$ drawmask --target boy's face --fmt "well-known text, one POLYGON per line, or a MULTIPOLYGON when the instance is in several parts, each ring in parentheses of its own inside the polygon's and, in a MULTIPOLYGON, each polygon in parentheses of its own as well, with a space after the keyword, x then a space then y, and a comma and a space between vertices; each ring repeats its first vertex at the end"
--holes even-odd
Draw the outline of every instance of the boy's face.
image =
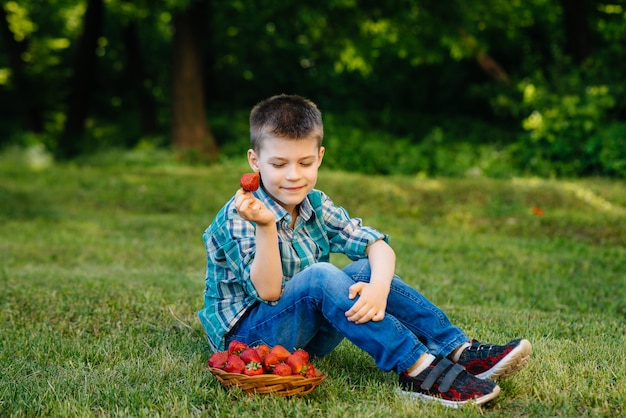
POLYGON ((267 193, 278 203, 293 215, 296 208, 314 187, 317 181, 318 169, 321 164, 324 153, 324 147, 318 147, 317 139, 312 136, 308 138, 288 139, 273 137, 264 139, 259 151, 248 150, 248 160, 252 169, 260 173, 263 185, 267 193))

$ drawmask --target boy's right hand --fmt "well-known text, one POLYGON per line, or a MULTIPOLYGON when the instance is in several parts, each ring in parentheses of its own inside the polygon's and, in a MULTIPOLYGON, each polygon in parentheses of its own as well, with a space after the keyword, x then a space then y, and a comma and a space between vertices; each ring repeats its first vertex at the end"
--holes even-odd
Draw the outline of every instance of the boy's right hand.
POLYGON ((273 224, 275 223, 275 219, 273 213, 269 211, 261 201, 254 197, 253 193, 239 189, 235 196, 235 207, 242 218, 246 220, 262 226, 273 224))

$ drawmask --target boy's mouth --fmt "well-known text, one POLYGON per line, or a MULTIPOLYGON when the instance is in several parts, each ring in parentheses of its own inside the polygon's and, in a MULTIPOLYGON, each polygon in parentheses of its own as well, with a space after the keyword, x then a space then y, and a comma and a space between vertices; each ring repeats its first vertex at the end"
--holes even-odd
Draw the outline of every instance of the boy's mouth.
POLYGON ((283 187, 283 191, 284 190, 292 193, 297 192, 302 190, 306 187, 304 186, 300 186, 296 187, 283 187))

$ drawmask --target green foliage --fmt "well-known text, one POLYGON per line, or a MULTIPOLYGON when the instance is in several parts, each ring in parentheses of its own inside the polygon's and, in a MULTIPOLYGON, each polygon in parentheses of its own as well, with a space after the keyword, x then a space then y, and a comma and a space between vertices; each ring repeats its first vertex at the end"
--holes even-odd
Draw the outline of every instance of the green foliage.
POLYGON ((327 151, 324 158, 324 164, 330 168, 369 174, 377 174, 458 177, 486 176, 496 178, 505 178, 513 176, 518 172, 509 149, 505 146, 510 135, 497 128, 468 119, 457 118, 449 120, 432 120, 425 118, 421 120, 416 116, 404 115, 406 127, 393 126, 397 121, 397 117, 383 122, 386 117, 378 115, 379 121, 375 123, 376 115, 370 115, 369 124, 350 115, 327 115, 325 117, 325 137, 324 144, 327 151), (394 130, 413 133, 403 136, 389 133, 394 130), (377 129, 368 128, 368 124, 383 126, 377 129), (430 125, 435 125, 433 129, 427 130, 430 125))
MULTIPOLYGON (((434 176, 463 176, 470 173, 501 177, 524 173, 545 176, 624 176, 623 138, 626 95, 623 37, 626 26, 623 5, 573 1, 584 21, 577 22, 576 33, 588 36, 589 55, 580 60, 580 47, 566 26, 568 22, 561 3, 542 0, 468 2, 456 0, 445 2, 398 0, 383 2, 359 2, 348 0, 305 2, 263 0, 249 4, 241 1, 207 2, 204 66, 207 115, 222 151, 222 160, 246 150, 247 129, 240 118, 255 102, 277 93, 297 93, 311 98, 328 114, 337 115, 337 128, 328 134, 328 144, 337 160, 329 159, 331 167, 373 173, 422 173, 434 176), (486 57, 498 66, 497 75, 480 61, 486 57), (346 155, 337 156, 340 143, 346 155)), ((91 154, 105 148, 131 149, 146 141, 166 149, 170 140, 171 62, 174 13, 188 7, 191 0, 142 1, 106 0, 104 26, 95 51, 98 59, 85 134, 78 138, 82 152, 91 154), (148 129, 144 118, 152 106, 153 122, 148 129), (137 49, 128 41, 136 38, 137 49)), ((87 1, 52 1, 2 1, 9 37, 0 44, 0 146, 41 144, 54 153, 66 119, 68 93, 87 1)))
MULTIPOLYGON (((606 169, 599 158, 600 154, 607 154, 604 150, 604 141, 598 141, 595 137, 601 134, 608 124, 607 112, 614 107, 615 101, 607 86, 586 85, 579 77, 571 76, 561 81, 560 91, 552 91, 546 82, 534 84, 530 81, 521 84, 520 88, 523 92, 523 100, 521 104, 521 112, 528 114, 521 124, 528 133, 518 144, 522 158, 522 163, 528 167, 530 172, 546 175, 551 174, 545 170, 553 170, 554 174, 562 176, 569 176, 585 174, 617 174, 606 169)), ((620 164, 620 161, 612 161, 608 164, 620 164)))
POLYGON ((595 167, 599 167, 602 174, 622 178, 626 178, 626 123, 613 123, 603 128, 586 143, 585 153, 589 156, 590 164, 595 167))

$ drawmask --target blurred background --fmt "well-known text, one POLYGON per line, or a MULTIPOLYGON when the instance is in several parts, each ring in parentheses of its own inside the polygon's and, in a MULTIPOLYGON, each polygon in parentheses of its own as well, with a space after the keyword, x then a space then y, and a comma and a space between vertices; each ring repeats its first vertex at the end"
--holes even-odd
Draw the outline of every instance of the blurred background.
POLYGON ((377 174, 510 177, 522 175, 571 177, 598 176, 626 178, 626 0, 445 0, 247 0, 34 0, 2 1, 0 10, 0 151, 13 156, 20 150, 41 161, 85 161, 114 151, 174 155, 176 159, 201 165, 244 156, 248 145, 248 112, 260 100, 278 93, 298 93, 316 102, 324 113, 327 152, 324 165, 343 170, 377 174))

